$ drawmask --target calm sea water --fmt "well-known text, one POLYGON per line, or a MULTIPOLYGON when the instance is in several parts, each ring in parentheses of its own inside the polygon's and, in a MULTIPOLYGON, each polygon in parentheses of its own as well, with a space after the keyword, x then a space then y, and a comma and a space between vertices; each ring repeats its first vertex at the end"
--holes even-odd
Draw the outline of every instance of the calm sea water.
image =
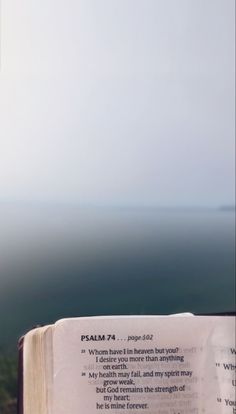
POLYGON ((234 212, 210 211, 162 211, 154 209, 81 209, 77 207, 33 206, 10 206, 5 204, 0 206, 0 345, 14 346, 19 335, 36 324, 50 323, 62 317, 104 314, 162 314, 186 311, 205 313, 233 310, 235 301, 234 292, 234 249, 234 212))

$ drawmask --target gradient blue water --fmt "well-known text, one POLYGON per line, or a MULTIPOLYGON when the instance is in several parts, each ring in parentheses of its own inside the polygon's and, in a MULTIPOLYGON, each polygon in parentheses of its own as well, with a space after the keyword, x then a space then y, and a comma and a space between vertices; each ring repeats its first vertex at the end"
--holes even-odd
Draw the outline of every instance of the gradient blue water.
POLYGON ((186 311, 199 312, 218 312, 232 310, 235 302, 234 289, 234 213, 210 210, 189 211, 185 210, 173 211, 162 211, 155 209, 81 209, 77 207, 54 206, 0 205, 0 344, 14 344, 18 336, 34 325, 49 323, 63 317, 102 314, 159 314, 186 311))

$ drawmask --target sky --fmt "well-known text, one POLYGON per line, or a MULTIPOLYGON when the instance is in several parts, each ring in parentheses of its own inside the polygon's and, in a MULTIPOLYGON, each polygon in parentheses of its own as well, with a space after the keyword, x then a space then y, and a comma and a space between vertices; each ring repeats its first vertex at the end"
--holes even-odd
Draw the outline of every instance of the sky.
POLYGON ((215 206, 234 203, 235 69, 234 62, 235 0, 1 0, 1 60, 0 83, 0 201, 21 201, 75 203, 83 205, 187 206, 215 206))

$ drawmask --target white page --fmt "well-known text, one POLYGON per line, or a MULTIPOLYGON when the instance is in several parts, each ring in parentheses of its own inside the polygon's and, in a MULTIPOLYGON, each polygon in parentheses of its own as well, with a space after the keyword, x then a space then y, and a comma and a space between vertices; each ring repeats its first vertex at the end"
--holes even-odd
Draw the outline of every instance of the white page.
POLYGON ((235 390, 235 321, 233 317, 136 317, 93 318, 82 318, 59 321, 56 325, 54 336, 54 403, 53 414, 95 414, 108 412, 115 413, 141 412, 151 414, 235 414, 234 400, 235 390))

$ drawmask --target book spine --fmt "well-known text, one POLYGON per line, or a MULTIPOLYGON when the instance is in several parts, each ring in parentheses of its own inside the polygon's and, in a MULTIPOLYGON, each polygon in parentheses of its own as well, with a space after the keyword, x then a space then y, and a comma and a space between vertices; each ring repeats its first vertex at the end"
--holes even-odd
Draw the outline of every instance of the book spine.
POLYGON ((23 394, 23 369, 24 363, 23 358, 24 338, 22 336, 18 342, 18 386, 17 405, 17 414, 24 414, 23 394))

